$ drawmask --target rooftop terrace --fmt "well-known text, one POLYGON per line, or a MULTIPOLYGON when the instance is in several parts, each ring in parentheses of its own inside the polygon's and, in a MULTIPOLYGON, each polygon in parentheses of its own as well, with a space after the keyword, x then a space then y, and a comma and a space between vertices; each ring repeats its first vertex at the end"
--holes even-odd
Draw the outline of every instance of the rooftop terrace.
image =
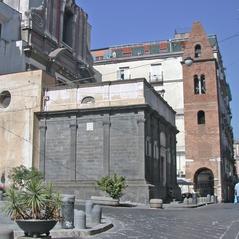
MULTIPOLYGON (((188 34, 176 34, 174 39, 170 40, 154 41, 150 42, 138 43, 123 45, 108 47, 107 48, 95 49, 91 51, 93 57, 95 62, 108 61, 115 59, 127 58, 132 57, 139 57, 171 53, 182 53, 188 36, 188 34)), ((216 50, 218 49, 217 39, 215 35, 209 35, 208 38, 213 49, 216 50)))

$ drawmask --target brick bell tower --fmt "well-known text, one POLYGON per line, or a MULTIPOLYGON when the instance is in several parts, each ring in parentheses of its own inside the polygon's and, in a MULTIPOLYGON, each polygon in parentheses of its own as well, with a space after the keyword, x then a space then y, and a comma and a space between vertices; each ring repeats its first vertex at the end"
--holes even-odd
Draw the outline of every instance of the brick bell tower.
POLYGON ((203 28, 199 22, 194 22, 190 35, 185 45, 182 64, 183 68, 184 94, 185 139, 186 159, 186 178, 191 179, 194 184, 194 190, 202 196, 209 194, 218 196, 218 199, 221 200, 221 166, 219 112, 218 99, 217 72, 217 64, 216 59, 213 54, 213 49, 203 28))

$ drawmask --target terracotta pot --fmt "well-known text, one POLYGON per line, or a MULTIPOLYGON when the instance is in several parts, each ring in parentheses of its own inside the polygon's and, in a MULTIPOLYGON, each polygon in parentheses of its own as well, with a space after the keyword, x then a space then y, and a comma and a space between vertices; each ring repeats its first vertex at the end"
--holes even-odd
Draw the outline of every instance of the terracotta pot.
POLYGON ((47 236, 50 234, 50 230, 56 225, 57 221, 55 220, 40 220, 36 219, 26 220, 20 219, 22 220, 16 220, 16 222, 20 228, 24 231, 25 236, 38 237, 42 235, 42 234, 46 234, 47 236))

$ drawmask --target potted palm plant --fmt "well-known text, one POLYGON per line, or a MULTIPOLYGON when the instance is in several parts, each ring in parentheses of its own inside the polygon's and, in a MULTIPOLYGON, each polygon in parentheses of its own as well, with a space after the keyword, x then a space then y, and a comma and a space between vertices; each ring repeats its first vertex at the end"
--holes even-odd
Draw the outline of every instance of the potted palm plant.
POLYGON ((12 220, 15 220, 18 225, 24 232, 25 236, 36 237, 40 236, 44 234, 48 236, 50 234, 50 230, 55 226, 60 217, 61 199, 59 194, 54 192, 51 184, 45 183, 42 176, 40 172, 34 169, 28 169, 24 166, 20 166, 13 169, 12 170, 9 177, 12 182, 10 186, 6 191, 6 204, 5 209, 8 215, 10 215, 12 220))

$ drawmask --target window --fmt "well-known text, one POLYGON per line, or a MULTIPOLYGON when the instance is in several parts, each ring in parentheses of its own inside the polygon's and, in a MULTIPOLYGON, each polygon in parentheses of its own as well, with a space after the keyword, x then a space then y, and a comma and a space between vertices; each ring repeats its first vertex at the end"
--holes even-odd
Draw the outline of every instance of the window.
POLYGON ((154 149, 153 153, 154 155, 154 159, 159 159, 159 154, 158 143, 155 139, 154 144, 154 149))
POLYGON ((206 92, 205 77, 206 76, 202 74, 199 79, 198 75, 194 75, 194 93, 197 94, 205 94, 206 92))
POLYGON ((151 67, 150 78, 150 82, 162 82, 163 80, 162 64, 152 64, 151 67))
POLYGON ((86 97, 84 97, 81 102, 83 104, 94 104, 95 102, 95 101, 94 97, 88 96, 86 97))
POLYGON ((146 138, 146 156, 147 156, 151 157, 152 155, 152 153, 151 150, 152 152, 151 147, 151 139, 148 135, 146 138))
POLYGON ((201 45, 197 44, 195 47, 195 58, 199 58, 201 55, 201 45))
POLYGON ((120 67, 118 71, 117 72, 117 80, 125 80, 130 79, 129 68, 130 67, 120 67))
POLYGON ((68 46, 72 47, 73 31, 73 13, 70 11, 66 9, 65 10, 64 15, 63 32, 63 42, 67 44, 68 46))
POLYGON ((0 108, 7 108, 9 105, 11 101, 11 95, 9 91, 4 91, 0 93, 0 108))
POLYGON ((203 111, 199 111, 197 114, 197 118, 198 124, 205 124, 205 112, 203 111))

